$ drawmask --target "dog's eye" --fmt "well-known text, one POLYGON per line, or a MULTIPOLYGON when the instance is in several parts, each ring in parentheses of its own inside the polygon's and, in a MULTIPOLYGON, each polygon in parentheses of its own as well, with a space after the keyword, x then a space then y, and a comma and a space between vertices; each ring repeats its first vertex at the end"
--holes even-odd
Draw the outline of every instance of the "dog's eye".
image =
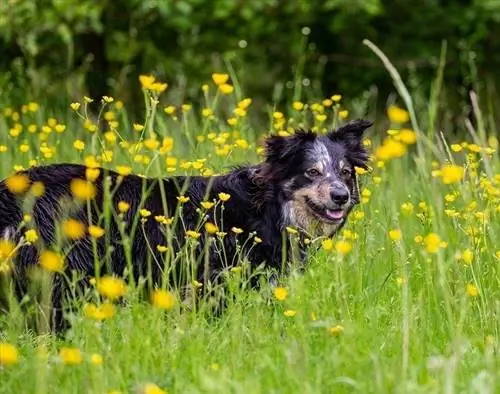
POLYGON ((341 175, 346 177, 350 177, 352 173, 352 171, 348 168, 343 168, 341 171, 341 175))
POLYGON ((316 170, 318 169, 311 168, 306 171, 306 175, 310 177, 317 177, 321 175, 320 171, 316 170))

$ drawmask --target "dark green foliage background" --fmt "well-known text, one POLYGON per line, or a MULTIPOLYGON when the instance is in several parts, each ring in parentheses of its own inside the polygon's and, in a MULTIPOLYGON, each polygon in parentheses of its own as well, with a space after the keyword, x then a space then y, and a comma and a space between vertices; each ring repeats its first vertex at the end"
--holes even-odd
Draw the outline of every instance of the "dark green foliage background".
POLYGON ((494 96, 500 67, 500 0, 299 0, 291 1, 269 0, 131 0, 110 1, 84 0, 3 0, 0 4, 0 89, 3 97, 15 103, 29 96, 57 99, 66 102, 86 94, 97 97, 103 94, 113 94, 127 101, 132 101, 137 93, 137 74, 153 72, 168 83, 179 101, 199 96, 199 85, 208 80, 213 71, 228 71, 228 63, 232 66, 244 91, 255 99, 272 97, 275 102, 301 95, 295 82, 308 78, 314 86, 306 91, 321 97, 339 92, 350 98, 358 97, 376 87, 378 96, 385 100, 393 90, 390 78, 380 62, 361 41, 367 37, 384 51, 408 80, 426 96, 435 75, 443 40, 447 43, 444 89, 448 108, 463 108, 468 89, 475 88, 490 98, 494 96), (303 27, 310 29, 310 35, 303 35, 303 27))

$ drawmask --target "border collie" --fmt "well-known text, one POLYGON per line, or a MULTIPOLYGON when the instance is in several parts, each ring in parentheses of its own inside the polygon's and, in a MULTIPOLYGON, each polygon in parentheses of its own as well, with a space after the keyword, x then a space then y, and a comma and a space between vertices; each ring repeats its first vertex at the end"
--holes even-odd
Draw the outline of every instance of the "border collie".
MULTIPOLYGON (((369 156, 362 143, 363 132, 373 124, 369 120, 355 120, 325 135, 301 130, 287 137, 271 136, 266 139, 265 160, 259 164, 237 168, 227 174, 210 177, 170 177, 162 179, 145 178, 134 175, 123 176, 99 167, 97 179, 88 180, 88 170, 84 165, 58 164, 32 168, 19 173, 26 177, 30 185, 43 183, 45 193, 34 197, 29 186, 23 193, 12 193, 6 181, 0 182, 0 239, 20 246, 11 262, 18 296, 26 291, 29 271, 37 266, 41 250, 58 248, 65 256, 64 274, 71 277, 76 272, 83 287, 97 274, 129 275, 130 279, 149 278, 156 287, 164 279, 178 281, 189 255, 197 260, 189 284, 194 280, 203 286, 218 280, 223 271, 245 261, 253 268, 263 266, 280 271, 292 259, 290 238, 286 233, 287 226, 297 230, 299 260, 304 258, 309 238, 333 236, 345 223, 352 207, 360 201, 355 167, 367 168, 369 156), (59 224, 69 218, 85 224, 85 234, 79 239, 65 239, 59 224), (76 203, 70 184, 76 179, 91 183, 95 189, 87 201, 76 203), (25 242, 26 225, 36 229, 39 239, 33 242, 25 242), (87 230, 92 223, 106 230, 102 237, 91 237, 87 230), (27 224, 22 220, 28 205, 31 219, 27 224), (185 255, 180 252, 187 244, 192 246, 191 252, 185 255), (167 270, 165 254, 170 256, 167 270)), ((57 273, 54 278, 52 298, 54 310, 59 310, 63 296, 64 282, 57 273)), ((56 325, 62 323, 60 315, 53 318, 56 325)))

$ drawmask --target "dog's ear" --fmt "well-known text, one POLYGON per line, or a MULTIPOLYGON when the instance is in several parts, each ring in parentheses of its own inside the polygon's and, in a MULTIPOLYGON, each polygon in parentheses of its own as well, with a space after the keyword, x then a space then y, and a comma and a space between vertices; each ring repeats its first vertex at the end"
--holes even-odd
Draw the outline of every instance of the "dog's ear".
POLYGON ((265 142, 266 161, 276 163, 285 161, 294 155, 303 148, 305 143, 314 141, 316 138, 316 134, 311 131, 306 131, 299 129, 294 134, 286 137, 275 135, 268 137, 265 142))
POLYGON ((363 135, 365 130, 373 125, 373 122, 367 120, 359 119, 357 120, 351 121, 341 127, 335 131, 328 134, 328 137, 334 142, 343 144, 347 150, 347 157, 351 164, 366 169, 369 156, 363 144, 363 135))

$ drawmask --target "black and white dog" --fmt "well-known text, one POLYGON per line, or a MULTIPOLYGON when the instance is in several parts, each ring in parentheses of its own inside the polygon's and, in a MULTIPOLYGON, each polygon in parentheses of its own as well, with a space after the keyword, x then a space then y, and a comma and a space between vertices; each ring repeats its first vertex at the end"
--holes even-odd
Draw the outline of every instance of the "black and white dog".
MULTIPOLYGON (((29 270, 37 265, 41 245, 50 249, 60 240, 58 223, 65 218, 73 218, 86 225, 97 224, 106 230, 105 235, 95 240, 87 234, 82 238, 67 242, 65 250, 65 274, 73 271, 81 273, 83 285, 96 274, 96 260, 99 265, 99 274, 122 275, 127 272, 136 280, 140 277, 149 277, 156 284, 165 277, 165 250, 159 250, 158 245, 167 245, 171 257, 170 272, 179 271, 183 263, 183 257, 176 259, 176 254, 187 242, 190 229, 196 238, 199 233, 194 251, 199 263, 192 279, 204 284, 217 280, 222 271, 245 260, 253 267, 261 265, 280 270, 289 256, 290 244, 283 235, 287 227, 293 227, 306 237, 331 236, 344 225, 353 206, 360 201, 355 167, 367 168, 369 156, 362 142, 363 132, 373 123, 363 120, 357 120, 348 123, 336 130, 325 135, 301 130, 287 137, 271 136, 266 141, 266 156, 264 161, 256 165, 238 168, 227 174, 213 177, 172 177, 161 179, 149 179, 133 175, 121 176, 115 172, 101 169, 98 178, 92 181, 97 193, 88 201, 76 207, 67 202, 72 199, 70 184, 74 179, 86 180, 86 167, 82 165, 60 164, 31 168, 23 172, 31 184, 39 181, 44 185, 45 193, 35 198, 31 208, 32 223, 39 234, 38 241, 30 244, 23 241, 23 206, 30 189, 23 194, 13 194, 7 187, 5 181, 0 183, 0 239, 16 244, 25 244, 18 249, 12 265, 19 292, 24 292, 29 270), (204 201, 219 201, 219 193, 227 193, 231 198, 208 209, 204 201), (118 214, 118 202, 127 202, 131 207, 124 213, 118 214), (213 224, 209 232, 214 233, 217 229, 218 235, 209 235, 204 225, 207 221, 213 224), (151 213, 147 218, 138 214, 143 209, 151 213), (167 220, 177 214, 179 219, 167 220), (255 241, 246 242, 253 236, 255 241)), ((62 281, 56 281, 53 296, 55 306, 62 295, 62 281)), ((300 244, 299 248, 302 255, 308 245, 300 244)))

